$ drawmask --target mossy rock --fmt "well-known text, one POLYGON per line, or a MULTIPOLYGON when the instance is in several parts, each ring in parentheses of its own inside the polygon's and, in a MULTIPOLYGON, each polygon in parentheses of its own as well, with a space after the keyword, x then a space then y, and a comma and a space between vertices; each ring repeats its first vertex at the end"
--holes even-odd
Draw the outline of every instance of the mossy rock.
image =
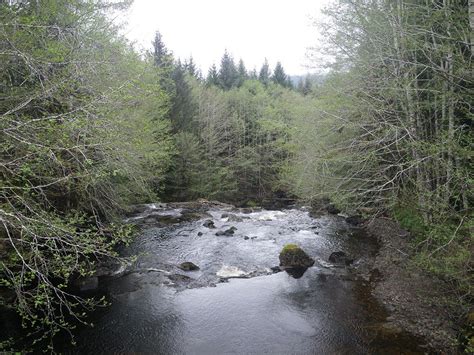
POLYGON ((311 266, 314 264, 314 260, 308 256, 308 254, 296 244, 286 244, 280 253, 279 258, 280 262, 280 266, 287 268, 306 268, 311 266))

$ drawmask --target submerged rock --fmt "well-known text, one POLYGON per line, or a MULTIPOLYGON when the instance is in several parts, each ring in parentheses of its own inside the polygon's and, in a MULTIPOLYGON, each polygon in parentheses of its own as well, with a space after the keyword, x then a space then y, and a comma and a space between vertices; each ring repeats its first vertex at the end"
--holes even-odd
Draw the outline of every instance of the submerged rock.
POLYGON ((307 268, 314 265, 314 260, 308 256, 305 251, 295 244, 286 244, 282 250, 279 256, 280 266, 287 268, 300 268, 298 267, 307 268))
POLYGON ((201 269, 198 266, 191 262, 184 262, 177 266, 182 270, 187 271, 193 271, 201 269))
POLYGON ((219 236, 230 236, 234 234, 235 230, 237 230, 238 229, 232 226, 228 229, 224 231, 219 231, 214 235, 219 236))
POLYGON ((206 220, 203 224, 203 226, 208 228, 213 229, 215 228, 214 221, 211 220, 210 219, 206 220))
POLYGON ((345 253, 341 251, 339 251, 331 253, 328 260, 333 263, 337 264, 341 264, 348 265, 352 264, 354 260, 348 257, 345 253))
POLYGON ((243 240, 244 239, 245 240, 249 240, 250 238, 248 236, 244 236, 243 240))

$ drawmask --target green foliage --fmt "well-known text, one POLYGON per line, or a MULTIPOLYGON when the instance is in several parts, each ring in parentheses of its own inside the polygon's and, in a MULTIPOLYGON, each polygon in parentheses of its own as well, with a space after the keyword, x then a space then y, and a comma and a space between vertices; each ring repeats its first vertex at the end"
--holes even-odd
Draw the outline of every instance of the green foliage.
POLYGON ((222 58, 219 72, 218 77, 218 85, 224 90, 229 90, 232 88, 237 86, 239 82, 238 72, 233 59, 231 55, 226 51, 225 52, 222 58))
POLYGON ((200 197, 226 200, 240 203, 249 199, 260 201, 271 196, 276 190, 286 190, 281 179, 281 173, 290 156, 289 145, 290 125, 304 104, 309 111, 308 103, 300 95, 275 84, 270 84, 266 87, 256 80, 245 80, 240 88, 225 90, 194 82, 192 96, 197 107, 195 116, 191 120, 195 123, 189 133, 180 132, 175 137, 178 152, 167 180, 167 199, 192 199, 200 197))
POLYGON ((209 69, 207 78, 206 79, 206 84, 209 86, 217 86, 219 85, 219 81, 218 72, 216 67, 214 63, 209 69))
POLYGON ((427 227, 424 222, 421 213, 418 212, 416 208, 416 204, 410 203, 412 204, 400 204, 395 207, 393 211, 393 215, 403 228, 408 230, 413 233, 417 236, 424 236, 427 230, 427 227))
POLYGON ((0 228, 0 283, 15 292, 14 307, 23 319, 24 326, 37 334, 39 338, 52 338, 59 330, 72 328, 71 318, 83 319, 83 313, 95 305, 104 305, 103 300, 83 299, 72 294, 68 288, 71 278, 92 274, 97 262, 106 257, 116 258, 115 247, 130 241, 132 231, 120 223, 120 212, 129 204, 151 199, 162 184, 174 148, 169 133, 169 123, 163 118, 169 109, 169 95, 160 87, 161 71, 135 53, 117 33, 106 12, 124 3, 113 2, 70 0, 72 1, 12 2, 0 4, 0 107, 2 138, 0 145, 1 157, 0 228))
POLYGON ((337 0, 326 9, 327 18, 319 23, 319 28, 327 42, 319 52, 334 59, 330 72, 323 83, 311 86, 309 78, 298 85, 298 91, 313 101, 313 108, 295 117, 289 146, 294 158, 283 170, 286 183, 297 196, 309 200, 328 197, 335 203, 350 212, 393 215, 411 234, 415 259, 422 267, 451 283, 451 290, 464 305, 472 301, 472 145, 473 139, 471 103, 473 99, 472 48, 466 41, 465 30, 469 27, 468 2, 359 1, 337 0))
POLYGON ((259 72, 258 79, 264 86, 268 85, 270 81, 271 72, 270 71, 269 65, 267 59, 265 59, 265 61, 261 68, 259 72))
POLYGON ((281 63, 282 62, 277 62, 277 63, 274 70, 272 78, 271 78, 273 82, 282 86, 285 87, 288 85, 288 79, 286 74, 281 63))

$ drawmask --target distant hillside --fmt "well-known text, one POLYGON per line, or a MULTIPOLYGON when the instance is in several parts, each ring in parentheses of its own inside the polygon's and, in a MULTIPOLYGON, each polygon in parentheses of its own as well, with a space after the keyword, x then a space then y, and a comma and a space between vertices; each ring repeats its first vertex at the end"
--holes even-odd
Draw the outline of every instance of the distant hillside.
POLYGON ((290 78, 294 86, 298 85, 300 81, 304 80, 307 76, 310 78, 313 84, 318 85, 322 84, 326 79, 327 75, 325 74, 306 74, 304 75, 289 75, 290 78))

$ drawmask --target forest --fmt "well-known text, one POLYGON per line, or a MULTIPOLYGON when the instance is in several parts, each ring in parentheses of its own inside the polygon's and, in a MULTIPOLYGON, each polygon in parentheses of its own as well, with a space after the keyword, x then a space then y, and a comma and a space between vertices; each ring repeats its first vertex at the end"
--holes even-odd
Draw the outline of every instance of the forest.
POLYGON ((367 218, 390 216, 411 233, 412 263, 446 283, 446 290, 466 311, 472 307, 473 288, 473 128, 474 74, 472 67, 474 44, 474 2, 466 0, 415 1, 411 0, 337 0, 326 8, 324 20, 316 25, 327 41, 309 53, 315 63, 328 58, 323 76, 308 75, 295 80, 288 75, 280 62, 272 69, 266 59, 259 70, 249 70, 241 59, 226 51, 205 74, 193 58, 176 58, 158 29, 149 52, 138 51, 124 38, 113 17, 130 6, 130 1, 92 0, 0 1, 0 121, 1 136, 0 249, 0 302, 3 307, 13 308, 37 340, 51 339, 56 333, 72 329, 76 323, 86 322, 85 311, 107 303, 102 299, 85 299, 71 293, 68 285, 74 277, 90 275, 104 257, 118 258, 117 247, 132 242, 136 231, 122 219, 133 204, 161 201, 215 200, 250 207, 287 199, 313 204, 328 199, 340 210, 367 218))

